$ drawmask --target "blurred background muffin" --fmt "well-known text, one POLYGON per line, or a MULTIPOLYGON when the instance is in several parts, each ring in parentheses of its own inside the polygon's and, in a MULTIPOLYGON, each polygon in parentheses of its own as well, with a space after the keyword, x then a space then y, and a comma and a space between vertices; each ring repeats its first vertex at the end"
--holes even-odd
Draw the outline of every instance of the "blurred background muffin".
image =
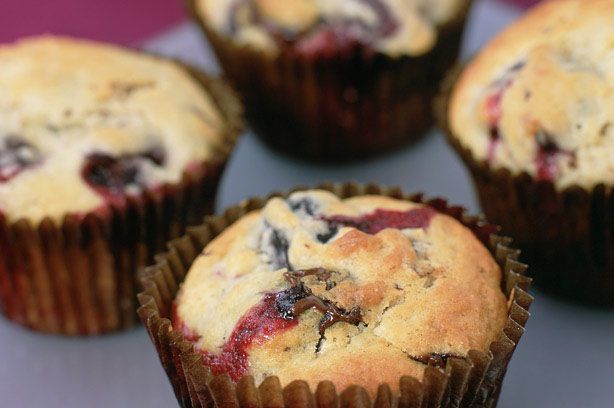
POLYGON ((550 0, 537 6, 493 40, 466 68, 455 86, 449 103, 448 120, 449 139, 471 169, 483 209, 489 219, 503 226, 504 231, 516 238, 530 260, 537 284, 555 293, 599 304, 614 305, 614 23, 614 2, 610 0, 550 0))
POLYGON ((470 0, 403 1, 395 0, 360 1, 356 0, 222 0, 187 0, 192 12, 210 41, 224 70, 243 98, 248 118, 258 135, 274 147, 304 157, 319 159, 354 158, 383 151, 415 139, 431 125, 432 119, 430 107, 431 98, 442 75, 456 61, 470 0))
POLYGON ((0 208, 2 226, 0 233, 0 304, 2 313, 9 319, 40 331, 68 334, 97 334, 131 326, 134 322, 135 271, 149 262, 166 240, 183 232, 186 224, 198 222, 204 214, 211 211, 218 181, 240 127, 240 110, 231 92, 221 84, 176 62, 109 45, 64 37, 34 37, 0 47, 0 208))

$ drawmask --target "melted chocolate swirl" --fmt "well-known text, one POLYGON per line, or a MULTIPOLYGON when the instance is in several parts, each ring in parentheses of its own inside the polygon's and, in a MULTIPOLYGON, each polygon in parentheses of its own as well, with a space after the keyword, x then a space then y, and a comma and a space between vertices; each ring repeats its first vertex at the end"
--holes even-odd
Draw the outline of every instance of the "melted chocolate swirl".
POLYGON ((320 298, 312 293, 311 289, 302 282, 302 278, 309 276, 316 276, 318 280, 326 282, 327 290, 332 287, 330 281, 332 272, 322 268, 314 268, 287 272, 283 275, 292 286, 279 294, 276 301, 276 307, 279 313, 284 319, 293 320, 309 309, 314 308, 324 314, 319 324, 319 330, 320 338, 316 346, 316 353, 320 350, 321 344, 325 337, 325 330, 338 322, 342 322, 357 325, 362 321, 362 314, 360 308, 353 308, 348 311, 338 307, 328 300, 320 298))

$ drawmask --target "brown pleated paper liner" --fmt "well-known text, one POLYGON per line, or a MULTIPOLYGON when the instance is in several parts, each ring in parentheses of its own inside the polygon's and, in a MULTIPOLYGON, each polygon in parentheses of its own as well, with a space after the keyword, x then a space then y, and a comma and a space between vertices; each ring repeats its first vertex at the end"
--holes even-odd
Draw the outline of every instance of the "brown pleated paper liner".
MULTIPOLYGON (((466 215, 461 207, 450 206, 442 199, 426 200, 420 195, 404 195, 400 189, 350 183, 345 184, 325 184, 318 187, 332 192, 343 198, 366 194, 377 194, 424 203, 459 220, 474 232, 479 239, 487 245, 503 271, 502 289, 508 298, 508 320, 497 341, 492 343, 488 352, 471 350, 465 358, 450 358, 444 370, 431 366, 426 367, 423 381, 410 377, 400 377, 398 387, 382 384, 373 400, 364 388, 352 386, 344 390, 336 390, 333 384, 327 381, 320 382, 315 390, 309 389, 307 382, 298 380, 282 387, 277 377, 267 377, 258 387, 251 376, 244 377, 235 384, 225 375, 213 376, 202 360, 202 355, 193 350, 193 344, 172 328, 170 319, 173 300, 191 264, 207 244, 224 229, 249 211, 262 208, 270 197, 249 199, 236 206, 228 208, 222 216, 207 217, 202 225, 188 229, 188 234, 169 243, 167 252, 156 256, 156 264, 142 271, 143 292, 138 295, 141 306, 138 312, 156 348, 180 404, 185 407, 332 407, 425 407, 495 407, 508 362, 524 330, 532 297, 527 293, 531 280, 524 276, 526 266, 516 261, 520 252, 509 247, 510 239, 493 234, 498 229, 476 217, 466 215), (400 389, 394 394, 391 389, 400 389)), ((272 196, 285 196, 289 195, 276 193, 272 196)))
POLYGON ((165 185, 135 197, 128 197, 124 204, 111 206, 103 211, 90 213, 83 217, 68 214, 60 224, 47 217, 37 226, 24 219, 11 223, 1 216, 0 223, 0 310, 7 319, 41 332, 69 335, 94 335, 128 328, 136 323, 136 271, 150 263, 154 254, 162 250, 165 242, 184 233, 187 225, 199 223, 204 215, 211 213, 219 180, 228 157, 242 128, 241 107, 231 90, 221 81, 213 79, 191 67, 186 67, 208 92, 223 115, 225 123, 220 144, 211 160, 185 172, 179 184, 165 185))
POLYGON ((340 53, 332 58, 311 58, 301 55, 293 49, 285 49, 275 56, 249 45, 243 45, 211 28, 196 8, 198 0, 186 0, 188 8, 211 44, 228 78, 242 96, 246 109, 247 118, 259 137, 276 149, 305 158, 320 160, 353 159, 382 152, 417 139, 432 125, 431 103, 439 82, 447 69, 453 65, 458 55, 470 2, 460 12, 456 20, 441 28, 436 45, 427 54, 416 57, 392 57, 360 46, 353 52, 340 53))
POLYGON ((531 266, 535 284, 550 293, 587 304, 614 307, 614 179, 610 185, 600 184, 589 190, 577 185, 558 191, 552 182, 538 181, 527 173, 513 174, 508 170, 492 168, 486 160, 479 161, 452 133, 448 124, 448 103, 453 87, 463 68, 459 65, 447 75, 435 105, 435 115, 450 144, 454 148, 470 171, 483 210, 488 220, 501 226, 505 234, 512 236, 523 251, 523 257, 531 266))

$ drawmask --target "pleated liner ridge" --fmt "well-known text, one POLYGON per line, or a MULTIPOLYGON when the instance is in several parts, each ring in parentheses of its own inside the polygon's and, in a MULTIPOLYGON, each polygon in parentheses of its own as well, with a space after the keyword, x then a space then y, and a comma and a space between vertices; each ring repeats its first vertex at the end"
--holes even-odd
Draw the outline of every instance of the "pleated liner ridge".
MULTIPOLYGON (((506 368, 516 346, 524 331, 532 298, 528 293, 531 280, 525 276, 526 265, 517 262, 519 251, 509 247, 511 239, 496 235, 497 227, 486 223, 479 217, 466 215, 463 208, 449 205, 442 199, 424 200, 421 194, 405 195, 399 188, 389 188, 371 184, 324 184, 317 187, 333 192, 342 198, 366 194, 378 194, 430 205, 438 211, 452 216, 471 229, 480 240, 485 243, 503 271, 502 289, 508 298, 508 320, 498 339, 491 344, 488 352, 471 350, 464 359, 450 358, 444 371, 431 365, 427 367, 422 382, 410 376, 399 378, 399 394, 393 394, 389 385, 381 384, 373 401, 363 387, 353 386, 338 391, 330 381, 321 381, 315 390, 310 390, 305 381, 297 380, 282 388, 277 376, 268 377, 257 387, 252 376, 246 376, 234 384, 226 374, 214 376, 203 363, 201 355, 193 349, 193 345, 179 332, 173 329, 169 319, 173 300, 191 264, 209 242, 228 226, 248 212, 263 207, 269 198, 253 198, 227 209, 222 216, 207 217, 201 226, 189 228, 186 235, 169 243, 167 252, 156 256, 156 264, 142 271, 141 280, 145 290, 137 296, 141 305, 138 312, 158 352, 160 360, 172 385, 178 401, 184 407, 349 407, 372 407, 376 408, 397 407, 492 407, 496 405, 506 368)), ((285 197, 291 193, 271 195, 285 197)))

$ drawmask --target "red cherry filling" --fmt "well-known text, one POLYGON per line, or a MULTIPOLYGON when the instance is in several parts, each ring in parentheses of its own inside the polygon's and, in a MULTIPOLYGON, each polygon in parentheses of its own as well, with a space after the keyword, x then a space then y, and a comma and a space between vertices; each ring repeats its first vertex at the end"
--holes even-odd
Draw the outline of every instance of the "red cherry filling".
MULTIPOLYGON (((314 308, 324 313, 319 326, 320 339, 316 347, 316 353, 324 337, 325 330, 335 323, 341 321, 357 325, 361 320, 361 314, 359 308, 347 312, 337 307, 330 302, 313 295, 310 289, 300 281, 304 276, 314 275, 320 280, 329 281, 330 272, 318 267, 310 270, 292 271, 285 274, 285 279, 293 285, 289 288, 277 293, 268 293, 239 320, 219 354, 214 354, 208 351, 202 351, 204 363, 209 366, 214 374, 227 373, 232 380, 236 381, 246 374, 248 367, 248 349, 254 344, 261 344, 277 334, 298 324, 298 317, 307 310, 314 308)), ((195 339, 193 333, 180 321, 175 313, 173 317, 173 326, 184 333, 186 338, 195 339)))
POLYGON ((488 121, 491 126, 496 126, 500 120, 501 116, 501 102, 504 92, 511 83, 512 82, 508 82, 508 85, 498 90, 490 95, 489 96, 486 101, 486 109, 487 113, 488 121))
POLYGON ((293 299, 301 295, 292 292, 293 288, 274 294, 266 294, 259 304, 254 306, 239 320, 230 337, 223 346, 221 352, 217 355, 207 351, 203 351, 203 360, 211 369, 214 374, 227 373, 235 381, 239 380, 248 370, 248 349, 254 344, 260 344, 280 332, 288 329, 298 324, 297 318, 284 318, 278 305, 292 304, 293 299))
POLYGON ((488 97, 486 101, 486 109, 489 127, 489 136, 490 136, 487 155, 490 162, 494 160, 497 147, 500 141, 499 124, 502 115, 501 106, 502 99, 505 92, 513 82, 509 79, 503 87, 499 89, 488 97))
POLYGON ((140 190, 148 185, 142 173, 142 169, 145 163, 150 163, 156 166, 163 166, 165 158, 163 151, 157 147, 148 151, 138 154, 123 155, 116 157, 103 153, 93 153, 88 156, 82 169, 82 176, 90 186, 100 194, 108 198, 119 196, 125 194, 128 188, 136 188, 140 190))
POLYGON ((427 228, 430 224, 431 219, 438 213, 430 207, 421 207, 405 211, 395 211, 378 209, 371 213, 358 217, 351 217, 339 215, 337 216, 323 217, 322 219, 328 222, 333 227, 353 227, 363 232, 370 234, 375 234, 387 228, 405 229, 406 228, 427 228))
POLYGON ((517 72, 523 68, 525 63, 520 61, 508 69, 503 78, 496 82, 495 87, 495 91, 488 96, 486 100, 486 112, 489 129, 489 143, 487 149, 487 157, 489 162, 494 161, 496 150, 500 142, 501 135, 499 129, 499 123, 501 119, 502 113, 501 105, 503 97, 505 93, 513 83, 517 72))
POLYGON ((300 41, 297 45, 299 52, 304 55, 310 57, 314 57, 331 58, 338 54, 349 54, 361 44, 361 30, 350 23, 346 24, 330 25, 322 26, 322 28, 300 41))
POLYGON ((8 135, 3 140, 0 149, 0 182, 4 183, 16 176, 26 168, 36 165, 41 161, 41 157, 39 151, 33 146, 26 141, 19 137, 14 135, 8 135))

